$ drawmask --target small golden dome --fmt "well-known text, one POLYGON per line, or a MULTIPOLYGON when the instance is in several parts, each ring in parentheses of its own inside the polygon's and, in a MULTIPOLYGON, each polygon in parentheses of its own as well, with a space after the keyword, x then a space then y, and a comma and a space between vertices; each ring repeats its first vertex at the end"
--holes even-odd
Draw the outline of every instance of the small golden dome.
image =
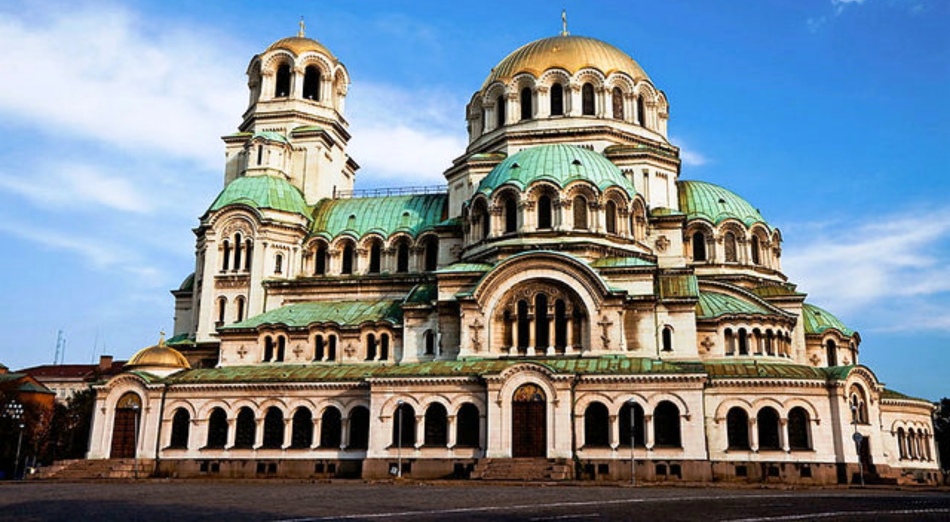
POLYGON ((299 36, 295 36, 281 39, 270 45, 265 52, 269 52, 277 49, 281 49, 289 51, 295 55, 299 56, 305 53, 312 51, 328 56, 335 59, 332 53, 323 45, 317 41, 309 38, 299 36))
POLYGON ((494 68, 484 83, 483 88, 496 81, 507 82, 520 73, 526 72, 538 77, 545 71, 552 68, 564 69, 571 74, 588 67, 596 69, 607 75, 617 71, 626 73, 635 80, 648 79, 647 74, 628 54, 605 42, 593 38, 568 35, 560 35, 530 42, 511 53, 494 68))
POLYGON ((163 334, 158 345, 145 348, 137 352, 126 364, 124 368, 129 369, 163 368, 172 369, 190 369, 190 365, 186 357, 175 349, 166 345, 163 334))

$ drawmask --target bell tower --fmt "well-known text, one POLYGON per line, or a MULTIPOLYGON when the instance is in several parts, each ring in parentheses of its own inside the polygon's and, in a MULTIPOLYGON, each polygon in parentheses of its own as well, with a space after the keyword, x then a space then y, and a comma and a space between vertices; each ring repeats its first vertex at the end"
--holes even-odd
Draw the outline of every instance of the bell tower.
POLYGON ((279 40, 251 60, 247 70, 249 93, 249 103, 237 133, 223 137, 226 147, 225 185, 241 176, 274 176, 283 178, 301 190, 307 203, 311 205, 340 191, 352 190, 358 165, 348 156, 346 149, 350 136, 344 114, 345 100, 350 79, 345 66, 321 43, 305 36, 305 27, 302 18, 297 35, 279 40))

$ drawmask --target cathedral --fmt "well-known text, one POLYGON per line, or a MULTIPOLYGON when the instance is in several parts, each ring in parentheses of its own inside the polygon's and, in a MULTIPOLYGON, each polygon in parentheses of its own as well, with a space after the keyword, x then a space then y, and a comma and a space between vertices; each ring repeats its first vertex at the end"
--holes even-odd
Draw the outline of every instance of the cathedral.
POLYGON ((195 269, 175 291, 174 335, 133 355, 122 373, 95 387, 97 400, 88 459, 137 459, 161 476, 545 479, 550 480, 732 481, 828 484, 859 482, 935 483, 939 471, 933 442, 932 404, 885 388, 871 369, 860 364, 860 335, 802 293, 781 271, 782 233, 743 197, 714 183, 684 178, 679 148, 667 138, 671 101, 627 52, 594 38, 561 33, 525 44, 501 59, 470 98, 464 114, 469 144, 444 172, 445 186, 360 190, 355 185, 359 164, 346 152, 350 136, 344 110, 351 78, 339 56, 303 32, 275 42, 250 60, 247 70, 249 97, 238 131, 225 137, 224 184, 196 225, 195 269))

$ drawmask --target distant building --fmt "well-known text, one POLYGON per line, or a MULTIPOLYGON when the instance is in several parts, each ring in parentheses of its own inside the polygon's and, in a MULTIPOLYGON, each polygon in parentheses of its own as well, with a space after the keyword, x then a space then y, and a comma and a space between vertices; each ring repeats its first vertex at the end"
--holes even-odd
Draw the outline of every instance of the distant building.
POLYGON ((387 476, 402 459, 405 474, 415 477, 465 476, 629 479, 631 450, 641 479, 773 481, 820 484, 855 481, 860 464, 868 480, 936 481, 931 403, 888 390, 860 360, 860 336, 829 312, 807 301, 781 270, 782 234, 750 203, 728 189, 703 181, 681 179, 680 149, 668 140, 669 100, 628 54, 601 40, 564 34, 527 43, 497 63, 466 106, 469 145, 444 173, 447 188, 354 192, 357 163, 346 153, 350 134, 343 110, 351 78, 336 54, 301 32, 254 55, 247 70, 250 99, 237 132, 225 137, 224 186, 196 226, 196 270, 174 294, 175 337, 140 352, 98 392, 90 459, 159 455, 163 471, 180 475, 387 476), (535 458, 538 465, 514 466, 511 457, 535 458))
POLYGON ((73 364, 41 365, 23 369, 18 372, 27 374, 34 378, 55 393, 57 402, 65 402, 76 392, 88 389, 97 382, 107 380, 121 372, 126 361, 113 361, 113 357, 108 355, 102 355, 98 364, 73 364))
POLYGON ((0 364, 0 398, 2 402, 0 406, 0 415, 6 415, 10 406, 17 403, 28 408, 32 408, 37 415, 42 412, 51 412, 54 404, 55 393, 30 375, 20 372, 12 372, 4 365, 0 364))

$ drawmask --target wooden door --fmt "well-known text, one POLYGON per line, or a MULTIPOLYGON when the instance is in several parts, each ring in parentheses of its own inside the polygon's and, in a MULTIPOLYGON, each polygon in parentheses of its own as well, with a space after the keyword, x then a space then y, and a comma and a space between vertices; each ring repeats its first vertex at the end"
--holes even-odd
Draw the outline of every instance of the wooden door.
POLYGON ((136 427, 138 411, 134 409, 116 409, 114 420, 114 424, 112 437, 111 458, 131 458, 135 457, 136 447, 135 441, 137 433, 136 427))
POLYGON ((516 390, 512 400, 512 457, 546 457, 546 402, 544 392, 537 385, 527 384, 516 390))

